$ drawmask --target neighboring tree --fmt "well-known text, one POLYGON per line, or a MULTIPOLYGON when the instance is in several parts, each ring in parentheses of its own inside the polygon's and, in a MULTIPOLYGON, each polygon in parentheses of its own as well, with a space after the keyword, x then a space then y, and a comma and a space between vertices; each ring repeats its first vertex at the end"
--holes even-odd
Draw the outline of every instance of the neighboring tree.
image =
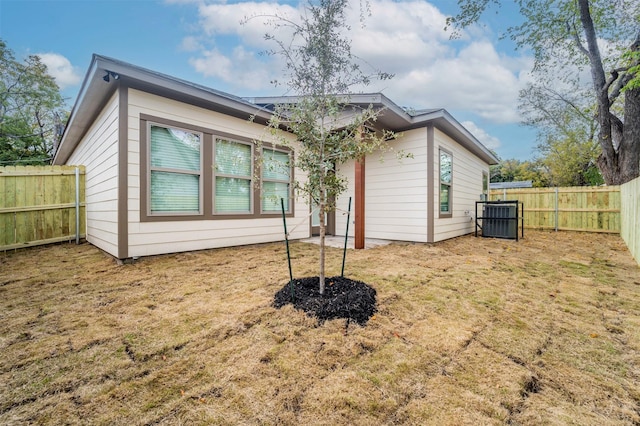
POLYGON ((66 115, 63 111, 63 100, 54 79, 47 73, 47 69, 37 56, 30 56, 23 62, 16 61, 12 51, 0 39, 0 165, 17 164, 21 165, 36 164, 48 164, 53 154, 54 148, 63 127, 62 118, 66 115))
POLYGON ((294 184, 298 193, 307 196, 318 208, 320 235, 319 291, 323 295, 325 288, 325 236, 326 232, 325 213, 334 210, 337 197, 346 190, 348 180, 337 172, 338 166, 350 160, 358 160, 375 151, 389 149, 387 141, 396 136, 386 131, 372 129, 380 112, 370 106, 365 109, 358 109, 351 105, 349 95, 354 89, 366 86, 373 80, 390 79, 391 75, 377 71, 366 74, 360 67, 361 62, 351 53, 346 14, 349 0, 321 0, 308 2, 299 22, 280 16, 272 16, 269 21, 275 30, 282 30, 293 35, 284 41, 273 34, 267 34, 264 38, 275 43, 278 48, 268 53, 280 56, 286 64, 287 91, 296 97, 290 102, 276 105, 270 127, 277 144, 290 145, 289 138, 280 130, 285 129, 296 136, 298 142, 294 158, 295 166, 305 172, 305 179, 294 184))
POLYGON ((490 167, 490 183, 501 182, 532 181, 533 187, 544 187, 549 186, 549 180, 542 167, 538 162, 522 161, 515 159, 502 160, 499 164, 490 167))
MULTIPOLYGON (((580 91, 579 71, 586 67, 590 70, 592 90, 591 97, 598 126, 598 140, 601 150, 597 163, 605 181, 609 184, 621 184, 640 176, 640 77, 638 73, 640 61, 640 0, 512 0, 518 5, 525 20, 522 25, 509 28, 508 33, 519 47, 530 47, 534 54, 535 63, 534 70, 538 76, 553 77, 558 86, 572 87, 580 91)), ((457 16, 449 18, 448 23, 459 30, 477 22, 482 14, 492 5, 500 6, 502 0, 457 0, 461 10, 457 16)))
POLYGON ((600 150, 596 140, 584 140, 584 133, 566 135, 560 139, 549 137, 538 145, 538 149, 542 156, 537 162, 546 175, 546 179, 550 186, 592 186, 601 185, 604 181, 599 171, 595 160, 600 150))
POLYGON ((536 148, 540 155, 537 161, 546 173, 551 186, 571 186, 598 185, 604 182, 597 166, 597 160, 600 150, 597 138, 597 123, 584 91, 565 95, 549 87, 538 84, 532 85, 521 93, 521 109, 525 124, 537 129, 539 142, 536 148))

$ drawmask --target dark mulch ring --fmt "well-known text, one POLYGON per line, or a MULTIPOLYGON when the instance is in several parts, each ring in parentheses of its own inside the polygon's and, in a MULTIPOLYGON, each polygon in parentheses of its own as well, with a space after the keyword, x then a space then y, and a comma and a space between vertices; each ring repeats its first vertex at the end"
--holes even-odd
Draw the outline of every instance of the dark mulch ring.
POLYGON ((292 291, 290 283, 287 284, 275 294, 274 307, 280 308, 287 304, 292 303, 295 308, 302 310, 310 316, 314 316, 322 323, 327 320, 342 318, 356 322, 363 326, 376 311, 376 290, 362 282, 342 277, 325 277, 325 291, 323 296, 319 294, 319 277, 308 277, 293 280, 293 302, 292 298, 292 291))

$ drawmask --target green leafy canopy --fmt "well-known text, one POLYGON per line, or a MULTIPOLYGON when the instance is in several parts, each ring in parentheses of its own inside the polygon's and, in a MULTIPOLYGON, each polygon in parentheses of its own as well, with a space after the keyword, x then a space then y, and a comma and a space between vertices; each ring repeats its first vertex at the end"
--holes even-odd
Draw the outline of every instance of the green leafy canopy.
POLYGON ((40 60, 38 56, 29 56, 22 62, 16 60, 13 52, 9 49, 4 41, 0 40, 0 165, 17 164, 47 164, 53 154, 54 146, 62 128, 62 119, 67 116, 63 109, 63 101, 56 82, 47 72, 47 68, 40 60))

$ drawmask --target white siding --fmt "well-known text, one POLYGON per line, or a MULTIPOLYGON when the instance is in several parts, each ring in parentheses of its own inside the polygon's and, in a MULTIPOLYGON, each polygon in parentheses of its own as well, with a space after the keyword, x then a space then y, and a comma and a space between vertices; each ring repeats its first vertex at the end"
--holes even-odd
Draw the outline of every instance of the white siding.
POLYGON ((482 191, 482 171, 489 172, 489 166, 473 154, 442 132, 436 129, 435 134, 434 159, 434 183, 435 187, 434 194, 434 241, 439 241, 467 234, 474 231, 475 202, 480 200, 480 195, 482 191), (439 219, 439 147, 453 153, 452 217, 439 219))
POLYGON ((86 166, 86 241, 117 257, 117 209, 118 205, 117 196, 118 164, 118 94, 116 93, 107 103, 66 163, 86 166))
MULTIPOLYGON (((129 90, 128 131, 129 180, 128 196, 129 256, 133 257, 192 250, 279 241, 284 240, 282 218, 176 221, 158 222, 140 222, 140 114, 145 114, 248 138, 267 140, 268 133, 264 126, 253 123, 136 90, 129 90)), ((309 236, 310 226, 308 215, 309 209, 304 199, 296 199, 294 218, 286 218, 291 239, 305 238, 309 236)), ((295 174, 297 180, 303 178, 302 172, 296 169, 295 174)))
MULTIPOLYGON (((404 132, 401 138, 391 143, 395 151, 380 153, 373 153, 366 158, 365 167, 365 237, 370 238, 427 242, 427 133, 425 128, 404 132), (412 154, 413 158, 397 159, 396 154, 400 150, 408 154, 412 154)), ((340 168, 340 172, 349 179, 349 189, 339 198, 338 209, 347 210, 348 197, 354 195, 354 163, 350 162, 340 168)), ((336 233, 344 235, 347 217, 337 211, 336 220, 336 233)), ((349 235, 353 236, 353 212, 349 235)))

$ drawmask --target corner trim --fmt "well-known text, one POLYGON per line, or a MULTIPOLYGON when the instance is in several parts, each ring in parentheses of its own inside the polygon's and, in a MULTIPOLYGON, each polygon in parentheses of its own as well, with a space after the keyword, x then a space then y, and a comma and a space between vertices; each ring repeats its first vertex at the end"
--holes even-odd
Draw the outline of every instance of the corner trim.
POLYGON ((118 220, 117 224, 118 232, 118 246, 117 250, 119 259, 125 259, 129 257, 128 252, 128 243, 129 239, 128 226, 128 141, 128 86, 121 84, 118 89, 119 102, 118 109, 118 214, 117 212, 118 220))
POLYGON ((435 130, 433 125, 429 125, 427 128, 427 213, 427 242, 432 243, 434 242, 434 227, 435 219, 434 196, 435 198, 434 165, 435 160, 434 157, 435 130))

